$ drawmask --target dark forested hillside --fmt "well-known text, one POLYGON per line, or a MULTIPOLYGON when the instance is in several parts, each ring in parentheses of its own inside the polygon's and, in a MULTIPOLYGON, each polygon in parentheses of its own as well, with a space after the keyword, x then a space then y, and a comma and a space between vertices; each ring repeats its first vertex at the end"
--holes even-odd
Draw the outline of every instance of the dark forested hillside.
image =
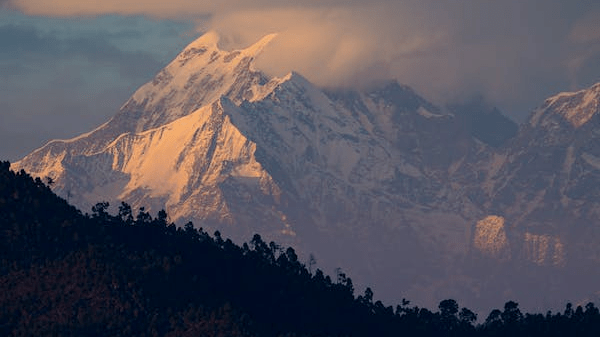
POLYGON ((575 308, 568 305, 563 313, 521 314, 516 302, 507 302, 502 310, 495 310, 479 325, 475 325, 477 315, 452 300, 442 300, 436 312, 411 306, 408 300, 394 308, 375 301, 369 288, 361 296, 355 297, 351 279, 340 271, 333 279, 319 270, 309 272, 292 249, 264 242, 258 234, 241 247, 215 233, 211 236, 189 223, 181 229, 169 222, 165 211, 153 217, 142 209, 134 212, 127 204, 121 204, 117 215, 108 214, 106 202, 97 204, 90 215, 82 213, 54 194, 47 185, 52 183, 33 179, 24 172, 12 173, 8 161, 0 164, 0 336, 335 336, 520 336, 599 335, 600 313, 593 304, 575 308))

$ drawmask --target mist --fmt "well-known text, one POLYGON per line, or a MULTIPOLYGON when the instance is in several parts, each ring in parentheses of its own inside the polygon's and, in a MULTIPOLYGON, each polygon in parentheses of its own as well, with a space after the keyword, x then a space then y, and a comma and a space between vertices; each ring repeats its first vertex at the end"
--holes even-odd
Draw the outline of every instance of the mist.
POLYGON ((362 0, 345 1, 327 0, 318 2, 303 0, 291 4, 272 0, 247 1, 227 0, 218 2, 185 0, 159 1, 108 0, 102 2, 59 0, 48 6, 41 0, 10 0, 9 5, 31 15, 72 16, 90 16, 103 14, 144 15, 158 18, 185 19, 196 22, 198 34, 213 28, 222 35, 222 48, 238 48, 251 44, 265 34, 278 33, 278 37, 265 51, 257 63, 259 68, 272 75, 282 75, 294 69, 318 85, 328 87, 362 87, 383 80, 394 79, 413 87, 424 96, 438 104, 460 101, 476 95, 499 107, 510 116, 521 121, 547 97, 558 92, 584 88, 600 80, 600 4, 554 0, 483 2, 472 0, 443 2, 431 0, 418 1, 362 0))
POLYGON ((459 5, 439 5, 426 1, 419 5, 382 2, 376 4, 321 8, 287 8, 283 9, 238 11, 214 16, 208 26, 223 34, 223 48, 233 48, 250 44, 262 35, 275 32, 279 34, 258 61, 258 67, 272 75, 282 75, 291 70, 297 71, 318 85, 328 87, 347 87, 368 86, 381 80, 394 79, 411 86, 427 98, 438 104, 461 101, 479 94, 515 119, 521 121, 547 97, 561 91, 576 90, 586 87, 600 80, 600 42, 599 11, 580 15, 577 10, 566 11, 561 1, 545 2, 543 7, 512 1, 491 5, 483 5, 468 1, 459 5))

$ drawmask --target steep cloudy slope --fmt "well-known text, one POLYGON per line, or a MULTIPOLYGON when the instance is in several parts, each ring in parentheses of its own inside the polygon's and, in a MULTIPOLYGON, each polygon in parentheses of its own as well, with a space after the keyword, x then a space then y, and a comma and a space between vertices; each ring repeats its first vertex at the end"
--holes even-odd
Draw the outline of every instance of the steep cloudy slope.
MULTIPOLYGON (((456 297, 471 307, 501 303, 514 293, 514 267, 534 265, 522 275, 550 267, 544 275, 554 275, 576 265, 568 261, 575 250, 594 264, 597 248, 592 239, 580 243, 580 235, 596 235, 592 225, 597 222, 597 200, 581 186, 596 184, 600 155, 594 148, 598 86, 575 94, 562 94, 547 101, 511 141, 513 126, 496 111, 485 114, 485 121, 462 108, 440 109, 408 88, 393 81, 367 91, 323 91, 293 72, 281 78, 269 78, 253 67, 253 60, 274 36, 268 36, 244 50, 220 51, 216 34, 208 33, 188 46, 150 82, 140 88, 111 120, 93 131, 70 140, 52 141, 12 166, 37 176, 54 178, 54 190, 84 210, 102 199, 114 205, 122 200, 155 213, 164 207, 173 221, 182 224, 190 220, 210 231, 217 230, 238 241, 248 240, 254 232, 281 243, 292 244, 305 254, 316 253, 320 266, 329 272, 340 266, 361 286, 370 283, 383 298, 398 302, 403 296, 431 306, 443 298, 456 297), (473 129, 479 125, 499 122, 509 131, 490 134, 473 129), (567 222, 585 228, 572 231, 567 222)), ((545 294, 546 287, 530 296, 532 304, 545 294)))

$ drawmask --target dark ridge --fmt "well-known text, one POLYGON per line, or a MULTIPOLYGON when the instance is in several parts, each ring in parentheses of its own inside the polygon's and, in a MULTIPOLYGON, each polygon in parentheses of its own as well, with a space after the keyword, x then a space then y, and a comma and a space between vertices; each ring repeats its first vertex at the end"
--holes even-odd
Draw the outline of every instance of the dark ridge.
MULTIPOLYGON (((51 180, 32 179, 26 172, 12 172, 8 162, 0 162, 0 335, 5 336, 404 336, 597 336, 600 332, 600 313, 592 303, 574 308, 569 303, 563 313, 522 314, 516 302, 505 303, 504 310, 494 310, 482 324, 475 325, 477 315, 450 299, 441 301, 437 312, 411 306, 407 300, 394 308, 374 299, 373 292, 367 288, 362 296, 355 297, 352 280, 340 270, 333 280, 318 269, 313 274, 299 260, 294 250, 263 241, 259 235, 240 247, 216 232, 211 236, 189 223, 178 229, 163 210, 153 217, 142 208, 135 215, 129 205, 122 203, 116 216, 107 213, 108 203, 102 202, 92 207, 92 214, 83 214, 51 192, 51 180)), ((308 265, 312 272, 313 260, 308 265)))

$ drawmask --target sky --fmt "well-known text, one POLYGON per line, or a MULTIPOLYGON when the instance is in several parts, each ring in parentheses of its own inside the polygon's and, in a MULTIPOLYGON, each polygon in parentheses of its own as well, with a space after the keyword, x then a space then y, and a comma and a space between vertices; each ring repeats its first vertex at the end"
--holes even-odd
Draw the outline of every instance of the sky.
POLYGON ((479 95, 520 123, 548 97, 562 91, 580 90, 600 81, 600 2, 596 0, 506 0, 502 1, 458 0, 297 0, 292 2, 280 0, 173 0, 169 1, 147 0, 0 0, 0 160, 17 160, 52 139, 69 138, 90 130, 108 120, 137 88, 149 80, 187 44, 208 30, 216 30, 221 36, 220 46, 224 49, 243 48, 269 33, 279 33, 257 61, 257 66, 270 75, 282 75, 294 69, 322 87, 366 87, 383 80, 394 79, 411 86, 426 98, 439 105, 459 102, 479 95))

